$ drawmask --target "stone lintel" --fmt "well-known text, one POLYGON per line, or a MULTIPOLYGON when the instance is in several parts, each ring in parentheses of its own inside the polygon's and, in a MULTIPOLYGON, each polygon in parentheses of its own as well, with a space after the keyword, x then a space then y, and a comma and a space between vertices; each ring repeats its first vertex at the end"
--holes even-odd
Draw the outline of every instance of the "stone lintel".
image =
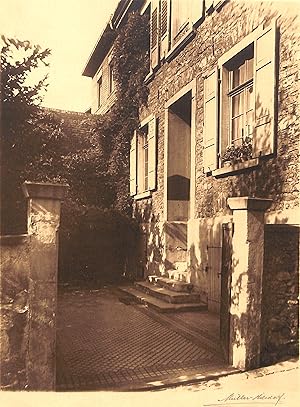
POLYGON ((233 210, 238 210, 259 211, 265 211, 270 207, 272 203, 272 199, 259 198, 249 197, 245 196, 247 197, 232 197, 227 199, 228 206, 233 210))
POLYGON ((63 200, 65 195, 66 190, 68 186, 67 184, 43 183, 25 181, 22 185, 22 189, 24 194, 26 198, 34 199, 35 198, 40 199, 63 200))

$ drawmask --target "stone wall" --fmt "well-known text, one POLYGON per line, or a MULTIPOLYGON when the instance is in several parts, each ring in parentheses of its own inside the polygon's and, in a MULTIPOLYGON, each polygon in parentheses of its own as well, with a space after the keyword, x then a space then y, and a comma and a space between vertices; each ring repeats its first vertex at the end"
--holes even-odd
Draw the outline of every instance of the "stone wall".
POLYGON ((283 357, 296 354, 298 351, 299 301, 298 303, 299 287, 299 236, 300 228, 296 226, 281 224, 283 225, 265 225, 265 244, 264 263, 263 286, 262 317, 261 359, 264 364, 272 363, 283 357))
MULTIPOLYGON (((150 114, 155 114, 158 119, 158 129, 157 190, 152 193, 152 199, 135 201, 135 213, 152 213, 151 221, 164 222, 166 215, 164 211, 164 172, 165 104, 186 85, 196 78, 195 157, 191 157, 191 161, 195 163, 195 196, 191 196, 195 209, 195 219, 191 219, 192 223, 202 218, 211 219, 230 216, 231 212, 227 205, 227 198, 231 196, 252 196, 272 199, 272 205, 268 212, 274 214, 275 221, 278 213, 290 210, 296 210, 299 206, 299 151, 298 147, 299 123, 299 80, 298 76, 299 66, 299 15, 295 14, 294 5, 286 3, 227 1, 220 10, 207 15, 196 31, 195 37, 169 62, 164 62, 149 83, 149 102, 147 107, 142 109, 141 121, 150 114), (260 159, 259 166, 221 177, 207 176, 203 171, 203 77, 216 68, 218 59, 259 25, 266 24, 277 17, 279 49, 278 84, 278 122, 276 134, 276 154, 260 159)), ((195 262, 201 266, 201 259, 195 257, 195 262)), ((188 231, 188 240, 195 240, 188 231)), ((289 223, 288 216, 284 216, 289 223)))
POLYGON ((29 326, 29 295, 28 297, 30 267, 29 256, 29 247, 30 239, 28 235, 21 235, 17 236, 4 236, 0 238, 1 254, 1 337, 0 341, 1 345, 1 385, 3 389, 25 389, 28 384, 26 373, 26 367, 27 349, 29 326))

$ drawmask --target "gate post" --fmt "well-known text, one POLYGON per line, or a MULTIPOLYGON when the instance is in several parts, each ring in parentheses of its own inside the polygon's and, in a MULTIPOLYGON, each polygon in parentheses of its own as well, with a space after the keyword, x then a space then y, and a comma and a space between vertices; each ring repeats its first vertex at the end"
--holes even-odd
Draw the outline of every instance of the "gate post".
POLYGON ((232 272, 231 295, 230 318, 230 331, 229 352, 233 366, 242 369, 250 369, 258 367, 260 363, 260 336, 262 282, 264 247, 264 213, 270 206, 273 200, 247 197, 234 197, 227 200, 229 206, 233 211, 234 234, 232 240, 232 272))
POLYGON ((55 390, 56 382, 56 322, 57 288, 58 246, 58 231, 60 220, 60 211, 61 201, 64 197, 66 186, 57 184, 25 182, 22 186, 25 196, 28 200, 28 233, 30 238, 29 304, 29 323, 27 361, 27 377, 29 390, 55 390))

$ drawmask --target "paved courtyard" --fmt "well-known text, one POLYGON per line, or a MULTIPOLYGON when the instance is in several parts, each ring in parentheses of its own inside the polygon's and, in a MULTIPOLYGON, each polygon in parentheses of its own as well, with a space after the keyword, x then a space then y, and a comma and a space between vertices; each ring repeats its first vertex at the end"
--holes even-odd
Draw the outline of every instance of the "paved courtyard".
POLYGON ((174 314, 160 314, 142 305, 133 303, 121 294, 116 287, 106 287, 96 290, 71 290, 60 292, 58 303, 57 342, 57 391, 94 390, 124 390, 148 388, 157 384, 177 382, 185 378, 208 374, 212 372, 226 370, 226 366, 223 361, 219 344, 219 325, 217 316, 204 312, 185 312, 174 314))

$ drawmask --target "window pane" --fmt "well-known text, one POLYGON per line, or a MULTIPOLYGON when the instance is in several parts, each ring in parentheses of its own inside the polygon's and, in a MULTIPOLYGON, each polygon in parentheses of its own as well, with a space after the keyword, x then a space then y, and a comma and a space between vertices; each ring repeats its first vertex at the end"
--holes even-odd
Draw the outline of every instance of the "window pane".
POLYGON ((234 117, 238 116, 243 113, 244 95, 243 93, 240 93, 232 97, 232 117, 234 117))
POLYGON ((236 141, 235 144, 235 145, 240 144, 243 136, 243 116, 241 116, 234 119, 232 119, 232 141, 236 141), (240 142, 237 142, 238 139, 240 142))
POLYGON ((245 91, 246 100, 245 101, 245 109, 246 111, 252 109, 254 104, 252 103, 254 102, 253 97, 254 95, 253 90, 253 86, 246 88, 245 91))
POLYGON ((245 137, 252 137, 253 129, 253 113, 254 113, 253 109, 246 113, 246 120, 245 133, 245 137))
POLYGON ((245 62, 242 64, 234 70, 233 71, 233 88, 234 88, 244 83, 246 79, 246 64, 245 62))
POLYGON ((250 58, 252 59, 247 60, 247 75, 246 80, 249 80, 253 78, 253 64, 254 58, 250 58))
POLYGON ((233 81, 232 88, 234 88, 240 84, 240 74, 239 69, 237 69, 233 71, 233 81))

